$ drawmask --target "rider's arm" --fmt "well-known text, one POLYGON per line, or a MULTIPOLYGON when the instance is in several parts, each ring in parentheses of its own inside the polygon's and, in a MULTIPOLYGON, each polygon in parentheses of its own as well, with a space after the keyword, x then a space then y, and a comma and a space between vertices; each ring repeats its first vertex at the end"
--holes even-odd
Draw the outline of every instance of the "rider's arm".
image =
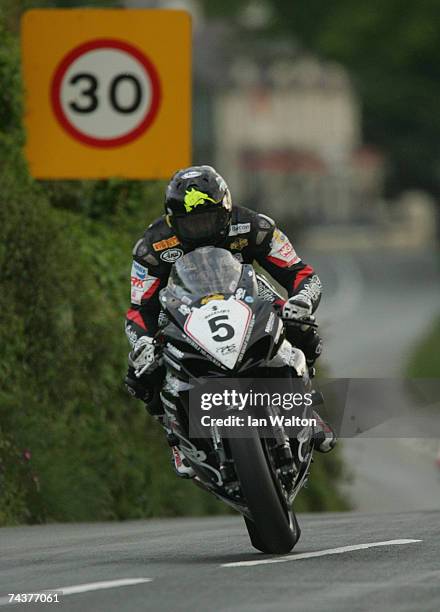
POLYGON ((164 270, 155 257, 150 253, 148 236, 146 235, 136 243, 133 252, 133 261, 131 271, 131 304, 126 316, 125 331, 132 346, 141 337, 146 335, 153 336, 158 329, 158 319, 160 310, 159 291, 166 285, 168 274, 164 274, 164 270))
POLYGON ((312 306, 312 312, 316 310, 320 301, 322 284, 312 266, 304 263, 297 254, 290 241, 284 233, 276 227, 272 219, 263 215, 257 215, 257 224, 260 224, 260 234, 267 233, 258 245, 258 231, 256 235, 256 254, 255 258, 262 267, 279 283, 287 290, 289 297, 296 296, 306 297, 312 306))

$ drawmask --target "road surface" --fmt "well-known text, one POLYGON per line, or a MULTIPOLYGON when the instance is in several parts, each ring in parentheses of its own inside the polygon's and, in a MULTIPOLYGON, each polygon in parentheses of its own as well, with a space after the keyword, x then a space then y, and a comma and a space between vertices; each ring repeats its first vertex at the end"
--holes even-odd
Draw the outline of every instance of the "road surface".
MULTIPOLYGON (((412 441, 358 439, 344 443, 344 453, 356 477, 350 491, 356 507, 374 512, 306 515, 299 516, 303 534, 293 553, 282 558, 262 555, 251 549, 241 517, 144 521, 122 523, 55 525, 0 529, 0 609, 28 610, 35 608, 53 609, 56 604, 9 604, 9 593, 40 593, 45 590, 61 591, 59 609, 68 612, 185 611, 257 612, 275 611, 322 612, 390 611, 395 612, 433 611, 440 609, 440 514, 439 479, 428 448, 421 452, 412 441), (430 507, 434 511, 417 511, 430 507)), ((311 254, 310 261, 315 263, 328 289, 321 310, 327 344, 327 363, 331 376, 394 376, 400 374, 411 347, 433 318, 440 302, 437 271, 432 253, 400 254, 369 253, 345 256, 311 254)))
MULTIPOLYGON (((329 377, 389 378, 405 376, 405 368, 414 346, 430 327, 434 318, 440 314, 440 289, 439 254, 431 250, 421 251, 384 250, 380 251, 354 251, 350 253, 306 253, 324 282, 324 295, 319 311, 325 343, 323 361, 329 377)), ((359 438, 342 441, 343 453, 353 475, 352 484, 347 488, 354 507, 362 511, 388 511, 434 509, 440 509, 440 470, 434 463, 440 441, 431 438, 417 439, 415 430, 413 438, 392 439, 378 438, 359 438)))
MULTIPOLYGON (((45 604, 43 609, 60 609, 64 612, 179 611, 241 612, 294 611, 327 612, 384 611, 403 612, 432 611, 440 609, 440 530, 440 512, 378 514, 345 514, 301 515, 302 536, 294 552, 286 557, 273 557, 252 552, 241 517, 220 517, 200 519, 179 519, 99 524, 43 526, 0 529, 0 597, 10 593, 23 593, 92 584, 96 590, 60 595, 61 604, 45 604), (126 586, 114 586, 114 581, 147 580, 126 586), (382 545, 352 550, 345 548, 370 543, 382 545), (256 565, 239 565, 248 560, 259 561, 256 565), (309 555, 319 551, 326 551, 320 556, 309 555), (416 540, 406 544, 397 543, 402 540, 416 540)), ((28 611, 44 605, 25 604, 9 605, 0 600, 0 609, 28 611)))

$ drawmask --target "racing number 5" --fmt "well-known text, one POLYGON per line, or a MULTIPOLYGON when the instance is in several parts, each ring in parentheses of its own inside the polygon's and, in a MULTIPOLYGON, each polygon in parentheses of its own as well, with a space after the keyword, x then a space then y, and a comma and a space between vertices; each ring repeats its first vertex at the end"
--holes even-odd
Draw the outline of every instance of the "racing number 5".
POLYGON ((221 342, 226 341, 232 339, 235 333, 234 328, 229 324, 221 321, 228 320, 228 315, 217 315, 209 320, 208 322, 212 333, 218 332, 223 329, 226 333, 223 335, 218 334, 212 336, 212 339, 217 342, 221 342))

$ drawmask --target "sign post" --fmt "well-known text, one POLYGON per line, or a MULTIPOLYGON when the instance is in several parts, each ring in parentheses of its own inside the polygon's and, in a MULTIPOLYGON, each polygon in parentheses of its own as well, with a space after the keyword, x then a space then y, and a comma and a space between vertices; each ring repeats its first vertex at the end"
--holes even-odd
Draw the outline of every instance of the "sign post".
POLYGON ((27 135, 26 153, 31 173, 35 178, 75 178, 79 179, 117 177, 140 179, 168 178, 175 170, 191 164, 191 27, 189 15, 182 11, 160 10, 49 10, 30 10, 25 14, 22 25, 23 68, 26 94, 25 124, 27 135))

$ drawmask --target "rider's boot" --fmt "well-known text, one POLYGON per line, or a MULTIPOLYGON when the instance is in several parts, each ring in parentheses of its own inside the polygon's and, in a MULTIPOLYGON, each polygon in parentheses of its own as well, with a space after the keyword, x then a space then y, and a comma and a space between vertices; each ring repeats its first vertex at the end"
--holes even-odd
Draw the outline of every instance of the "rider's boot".
POLYGON ((314 427, 314 431, 313 442, 315 450, 316 450, 322 453, 327 453, 331 451, 335 447, 337 439, 335 433, 329 424, 324 421, 317 412, 316 410, 313 410, 313 417, 316 421, 316 426, 314 427))
POLYGON ((187 464, 185 456, 183 452, 176 446, 171 446, 172 456, 172 463, 176 474, 180 477, 189 479, 194 477, 195 473, 192 467, 187 464))
POLYGON ((150 401, 150 403, 146 404, 146 408, 150 415, 162 426, 165 431, 167 439, 171 449, 171 462, 176 473, 179 477, 186 478, 193 478, 195 475, 193 468, 188 465, 184 453, 177 447, 178 439, 164 422, 164 413, 158 392, 155 396, 155 401, 150 401))
POLYGON ((321 392, 312 389, 312 407, 313 417, 316 421, 316 425, 314 427, 313 441, 314 449, 322 453, 328 453, 335 447, 337 440, 335 432, 332 428, 319 414, 315 407, 324 406, 324 398, 321 392))

